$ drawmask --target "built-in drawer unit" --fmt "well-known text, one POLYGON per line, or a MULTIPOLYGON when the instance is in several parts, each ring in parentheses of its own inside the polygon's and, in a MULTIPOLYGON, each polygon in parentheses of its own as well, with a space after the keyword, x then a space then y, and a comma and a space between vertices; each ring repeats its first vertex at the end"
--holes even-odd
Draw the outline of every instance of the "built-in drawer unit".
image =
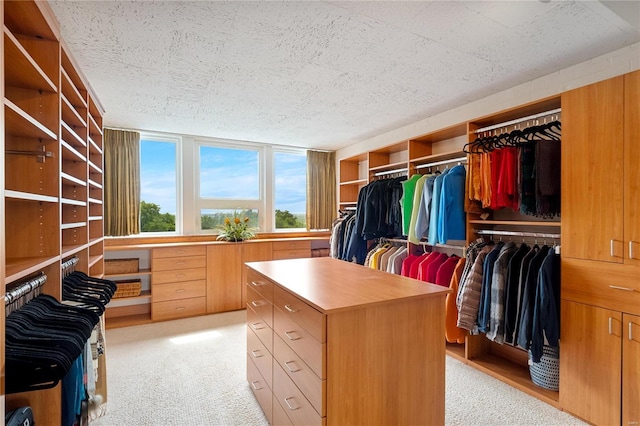
POLYGON ((206 314, 206 270, 206 246, 173 246, 171 247, 154 248, 152 252, 151 267, 152 271, 151 282, 152 304, 151 308, 152 320, 171 319, 206 314))
POLYGON ((202 297, 206 296, 206 280, 196 280, 194 281, 177 282, 164 284, 158 284, 153 287, 153 298, 154 302, 168 301, 173 300, 189 298, 202 297))
POLYGON ((301 258, 306 258, 311 257, 311 242, 308 240, 293 240, 289 241, 274 241, 272 244, 272 256, 273 260, 301 258))
POLYGON ((272 355, 252 330, 251 328, 247 327, 247 357, 252 360, 258 369, 270 388, 272 388, 272 355))
POLYGON ((194 298, 175 300, 160 302, 154 302, 152 305, 152 320, 156 321, 201 315, 206 313, 206 297, 197 297, 199 298, 194 298))
POLYGON ((570 300, 636 315, 640 315, 640 268, 634 265, 617 265, 613 267, 605 262, 573 259, 562 259, 562 284, 561 295, 562 299, 570 300))
POLYGON ((313 407, 306 397, 278 364, 274 363, 273 370, 273 376, 274 387, 273 385, 274 404, 278 403, 284 410, 286 414, 294 424, 301 425, 315 425, 319 426, 323 425, 323 419, 313 407))
POLYGON ((260 405, 266 417, 270 424, 273 424, 272 417, 272 391, 261 374, 259 370, 249 356, 247 359, 247 378, 250 388, 260 405))

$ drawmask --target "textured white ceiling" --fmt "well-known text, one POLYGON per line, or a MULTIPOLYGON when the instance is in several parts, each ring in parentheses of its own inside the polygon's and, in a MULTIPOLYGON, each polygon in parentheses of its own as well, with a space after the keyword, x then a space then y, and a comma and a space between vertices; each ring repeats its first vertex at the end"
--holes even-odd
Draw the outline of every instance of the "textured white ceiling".
POLYGON ((284 1, 49 1, 60 22, 62 35, 106 110, 104 125, 334 150, 346 146, 639 41, 640 33, 637 23, 638 2, 616 2, 616 7, 606 7, 598 1, 411 1, 284 1))

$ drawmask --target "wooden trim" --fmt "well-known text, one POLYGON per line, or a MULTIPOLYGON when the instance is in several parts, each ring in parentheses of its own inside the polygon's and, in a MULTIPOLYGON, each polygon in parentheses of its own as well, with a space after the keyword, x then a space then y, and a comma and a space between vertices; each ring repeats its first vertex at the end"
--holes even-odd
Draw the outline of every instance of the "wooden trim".
MULTIPOLYGON (((217 235, 189 235, 187 236, 146 236, 124 237, 104 237, 105 249, 112 251, 122 249, 152 248, 155 246, 168 246, 187 243, 192 244, 196 243, 203 244, 238 244, 215 240, 217 235)), ((299 239, 300 240, 327 240, 330 236, 330 231, 322 232, 278 233, 268 233, 258 234, 256 239, 246 240, 241 244, 249 244, 267 241, 299 239)))

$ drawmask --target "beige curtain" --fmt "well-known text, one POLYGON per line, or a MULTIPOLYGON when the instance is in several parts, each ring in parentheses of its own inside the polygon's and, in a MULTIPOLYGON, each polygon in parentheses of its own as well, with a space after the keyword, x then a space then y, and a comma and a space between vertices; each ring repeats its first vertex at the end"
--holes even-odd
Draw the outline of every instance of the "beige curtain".
POLYGON ((332 222, 335 218, 337 213, 336 204, 336 175, 335 152, 327 152, 313 151, 309 150, 307 153, 307 206, 306 213, 308 230, 330 229, 332 222))
POLYGON ((138 132, 104 129, 104 155, 105 159, 104 182, 104 208, 105 236, 124 236, 140 233, 139 218, 140 214, 140 136, 138 132))

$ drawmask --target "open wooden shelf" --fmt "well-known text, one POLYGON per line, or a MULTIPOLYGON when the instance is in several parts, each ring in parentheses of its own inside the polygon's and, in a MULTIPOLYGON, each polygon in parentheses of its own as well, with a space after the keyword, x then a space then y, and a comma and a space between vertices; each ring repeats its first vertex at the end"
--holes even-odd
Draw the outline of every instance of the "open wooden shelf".
POLYGON ((530 227, 554 227, 552 226, 560 227, 561 223, 558 221, 519 221, 497 220, 469 220, 470 224, 485 225, 489 226, 494 225, 523 226, 530 227))
POLYGON ((149 314, 141 314, 126 316, 118 317, 114 317, 106 319, 105 325, 106 329, 111 329, 125 327, 140 325, 148 324, 152 323, 150 312, 149 314))

